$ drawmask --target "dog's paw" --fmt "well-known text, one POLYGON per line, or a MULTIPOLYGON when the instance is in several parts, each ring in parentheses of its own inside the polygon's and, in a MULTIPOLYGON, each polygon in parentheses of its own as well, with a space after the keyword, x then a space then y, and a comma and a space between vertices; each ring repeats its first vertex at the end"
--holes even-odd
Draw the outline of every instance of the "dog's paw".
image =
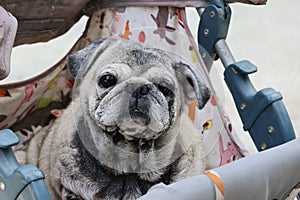
POLYGON ((62 194, 62 199, 67 200, 83 200, 83 198, 66 189, 64 188, 63 187, 62 194))

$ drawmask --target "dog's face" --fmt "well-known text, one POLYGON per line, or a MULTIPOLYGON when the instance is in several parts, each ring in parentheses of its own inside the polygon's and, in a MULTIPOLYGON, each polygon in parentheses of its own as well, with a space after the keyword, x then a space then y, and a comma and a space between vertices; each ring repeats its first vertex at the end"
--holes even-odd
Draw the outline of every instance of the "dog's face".
POLYGON ((162 50, 151 48, 143 44, 136 42, 113 39, 102 40, 96 41, 86 48, 68 57, 68 65, 72 74, 82 79, 79 91, 83 108, 87 115, 91 120, 98 131, 95 132, 93 138, 95 144, 105 136, 105 143, 103 146, 112 144, 132 152, 149 151, 158 147, 159 142, 155 144, 164 135, 170 132, 174 126, 180 119, 183 105, 196 98, 198 102, 198 107, 202 108, 210 97, 209 89, 205 86, 188 65, 176 62, 162 50))
MULTIPOLYGON (((144 63, 143 67, 135 63, 111 63, 105 66, 97 72, 94 79, 96 84, 94 90, 98 97, 96 101, 90 101, 91 111, 100 127, 107 132, 113 133, 117 130, 127 140, 134 140, 142 138, 148 140, 157 138, 171 127, 174 122, 177 113, 181 103, 178 97, 181 94, 176 94, 178 90, 178 82, 174 79, 174 75, 170 69, 164 65, 158 62, 152 62, 148 63, 144 63)), ((131 56, 137 56, 133 54, 143 52, 130 52, 131 56)), ((154 55, 155 51, 150 53, 154 55)))

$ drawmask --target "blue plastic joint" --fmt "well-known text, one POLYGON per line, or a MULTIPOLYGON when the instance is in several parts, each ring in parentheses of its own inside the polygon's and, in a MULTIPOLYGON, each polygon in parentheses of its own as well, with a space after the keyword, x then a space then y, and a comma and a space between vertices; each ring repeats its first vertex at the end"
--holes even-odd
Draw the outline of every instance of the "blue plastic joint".
MULTIPOLYGON (((215 46, 216 42, 227 37, 228 30, 231 16, 231 10, 229 6, 221 0, 211 0, 210 5, 206 7, 204 11, 200 17, 200 21, 198 29, 198 35, 199 49, 206 52, 213 59, 217 59, 215 46)), ((204 57, 204 61, 208 67, 213 63, 208 63, 209 59, 201 55, 204 57)))
POLYGON ((11 130, 7 129, 6 130, 0 131, 0 148, 8 148, 15 145, 19 143, 19 139, 11 130))
POLYGON ((50 200, 50 196, 44 182, 45 177, 42 171, 41 171, 31 164, 22 166, 19 165, 12 150, 12 146, 17 144, 19 141, 18 137, 9 129, 0 130, 0 199, 10 200, 14 200, 21 196, 21 199, 32 200, 50 200))

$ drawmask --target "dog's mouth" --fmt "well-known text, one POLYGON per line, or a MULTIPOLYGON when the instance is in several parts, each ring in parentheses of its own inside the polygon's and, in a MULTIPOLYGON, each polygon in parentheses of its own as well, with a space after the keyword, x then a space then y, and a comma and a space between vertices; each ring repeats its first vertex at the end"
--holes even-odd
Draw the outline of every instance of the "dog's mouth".
POLYGON ((124 133, 118 126, 104 126, 104 128, 102 128, 103 132, 112 138, 114 144, 117 144, 121 141, 133 141, 137 139, 133 137, 125 134, 124 133))
POLYGON ((127 133, 117 126, 107 126, 101 125, 101 128, 106 137, 111 139, 114 145, 121 146, 128 145, 128 144, 135 149, 135 153, 142 151, 144 152, 149 150, 155 148, 155 141, 159 139, 159 138, 165 131, 157 133, 154 135, 150 137, 146 138, 141 136, 143 134, 135 134, 138 136, 133 136, 126 134, 127 133))

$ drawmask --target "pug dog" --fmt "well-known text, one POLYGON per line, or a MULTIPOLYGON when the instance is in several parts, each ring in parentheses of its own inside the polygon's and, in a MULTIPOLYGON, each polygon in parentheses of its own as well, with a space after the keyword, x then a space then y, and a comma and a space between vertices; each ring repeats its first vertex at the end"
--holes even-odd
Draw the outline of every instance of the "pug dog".
POLYGON ((113 38, 97 40, 87 47, 69 56, 67 60, 67 65, 71 74, 76 78, 72 101, 59 118, 32 139, 27 150, 27 163, 35 163, 46 175, 46 184, 53 199, 135 199, 145 194, 150 187, 161 182, 167 184, 199 174, 206 170, 206 163, 201 135, 183 111, 184 106, 196 99, 198 103, 198 108, 202 109, 210 97, 210 90, 202 81, 193 69, 188 65, 178 61, 164 51, 138 42, 113 38))

